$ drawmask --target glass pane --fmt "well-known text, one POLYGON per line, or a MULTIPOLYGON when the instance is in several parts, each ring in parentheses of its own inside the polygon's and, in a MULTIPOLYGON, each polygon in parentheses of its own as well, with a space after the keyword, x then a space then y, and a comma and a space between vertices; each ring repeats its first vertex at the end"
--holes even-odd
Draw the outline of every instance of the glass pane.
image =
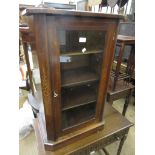
POLYGON ((81 52, 77 54, 83 53, 96 52, 98 53, 102 51, 104 46, 105 32, 101 31, 86 31, 68 30, 60 30, 58 31, 59 35, 60 47, 61 54, 65 55, 67 53, 71 53, 69 54, 73 55, 78 53, 76 52, 81 52))
POLYGON ((60 52, 61 74, 61 95, 62 125, 62 129, 64 129, 83 123, 95 118, 96 105, 100 76, 102 60, 106 31, 101 31, 95 30, 97 31, 77 30, 58 30, 60 46, 60 52))

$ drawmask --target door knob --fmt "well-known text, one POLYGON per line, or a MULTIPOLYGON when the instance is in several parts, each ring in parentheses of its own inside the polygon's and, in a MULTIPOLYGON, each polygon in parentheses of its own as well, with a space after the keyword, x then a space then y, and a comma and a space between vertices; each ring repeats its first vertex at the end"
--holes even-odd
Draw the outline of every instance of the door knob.
POLYGON ((58 97, 58 95, 54 90, 54 97, 58 97))

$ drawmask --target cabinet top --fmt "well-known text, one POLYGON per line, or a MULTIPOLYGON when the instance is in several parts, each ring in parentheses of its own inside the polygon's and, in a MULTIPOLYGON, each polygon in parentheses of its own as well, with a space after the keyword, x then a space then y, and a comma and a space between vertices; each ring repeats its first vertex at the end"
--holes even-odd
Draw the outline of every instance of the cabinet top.
POLYGON ((104 18, 111 18, 118 19, 122 19, 125 17, 122 15, 113 14, 97 13, 86 11, 80 11, 64 10, 60 9, 46 8, 38 8, 32 7, 34 8, 29 8, 25 10, 24 10, 22 14, 25 15, 32 15, 39 14, 54 15, 72 16, 83 17, 89 17, 104 18))

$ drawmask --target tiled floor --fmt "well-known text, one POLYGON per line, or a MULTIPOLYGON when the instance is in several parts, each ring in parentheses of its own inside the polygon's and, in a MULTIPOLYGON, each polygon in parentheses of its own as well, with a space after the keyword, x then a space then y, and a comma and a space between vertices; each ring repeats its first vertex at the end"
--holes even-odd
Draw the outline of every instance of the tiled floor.
MULTIPOLYGON (((22 140, 19 141, 19 154, 22 155, 37 155, 37 144, 34 132, 33 130, 29 135, 22 140)), ((134 155, 135 153, 135 126, 131 127, 127 138, 122 149, 121 155, 134 155)), ((130 103, 126 114, 126 118, 130 121, 134 123, 135 123, 135 107, 133 106, 133 102, 131 99, 131 103, 130 103)), ((116 151, 118 147, 119 142, 116 142, 106 147, 110 155, 116 155, 116 151)), ((121 100, 115 101, 113 105, 113 107, 115 107, 120 113, 122 110, 124 101, 122 98, 121 100)), ((93 153, 92 155, 105 155, 103 151, 98 151, 100 152, 93 153)))

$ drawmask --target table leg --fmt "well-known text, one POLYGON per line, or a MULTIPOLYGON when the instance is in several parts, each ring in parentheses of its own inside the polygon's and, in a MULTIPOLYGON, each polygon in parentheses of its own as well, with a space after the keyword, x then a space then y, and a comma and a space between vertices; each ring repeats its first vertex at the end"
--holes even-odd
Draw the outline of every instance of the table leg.
POLYGON ((102 149, 106 155, 110 155, 108 151, 104 148, 102 149))
POLYGON ((123 145, 127 137, 127 133, 126 135, 124 135, 121 139, 117 152, 117 155, 120 155, 123 145))
POLYGON ((32 78, 32 72, 30 66, 29 58, 28 51, 27 43, 23 43, 23 45, 25 57, 27 68, 29 77, 31 90, 33 95, 34 95, 34 90, 32 78))

